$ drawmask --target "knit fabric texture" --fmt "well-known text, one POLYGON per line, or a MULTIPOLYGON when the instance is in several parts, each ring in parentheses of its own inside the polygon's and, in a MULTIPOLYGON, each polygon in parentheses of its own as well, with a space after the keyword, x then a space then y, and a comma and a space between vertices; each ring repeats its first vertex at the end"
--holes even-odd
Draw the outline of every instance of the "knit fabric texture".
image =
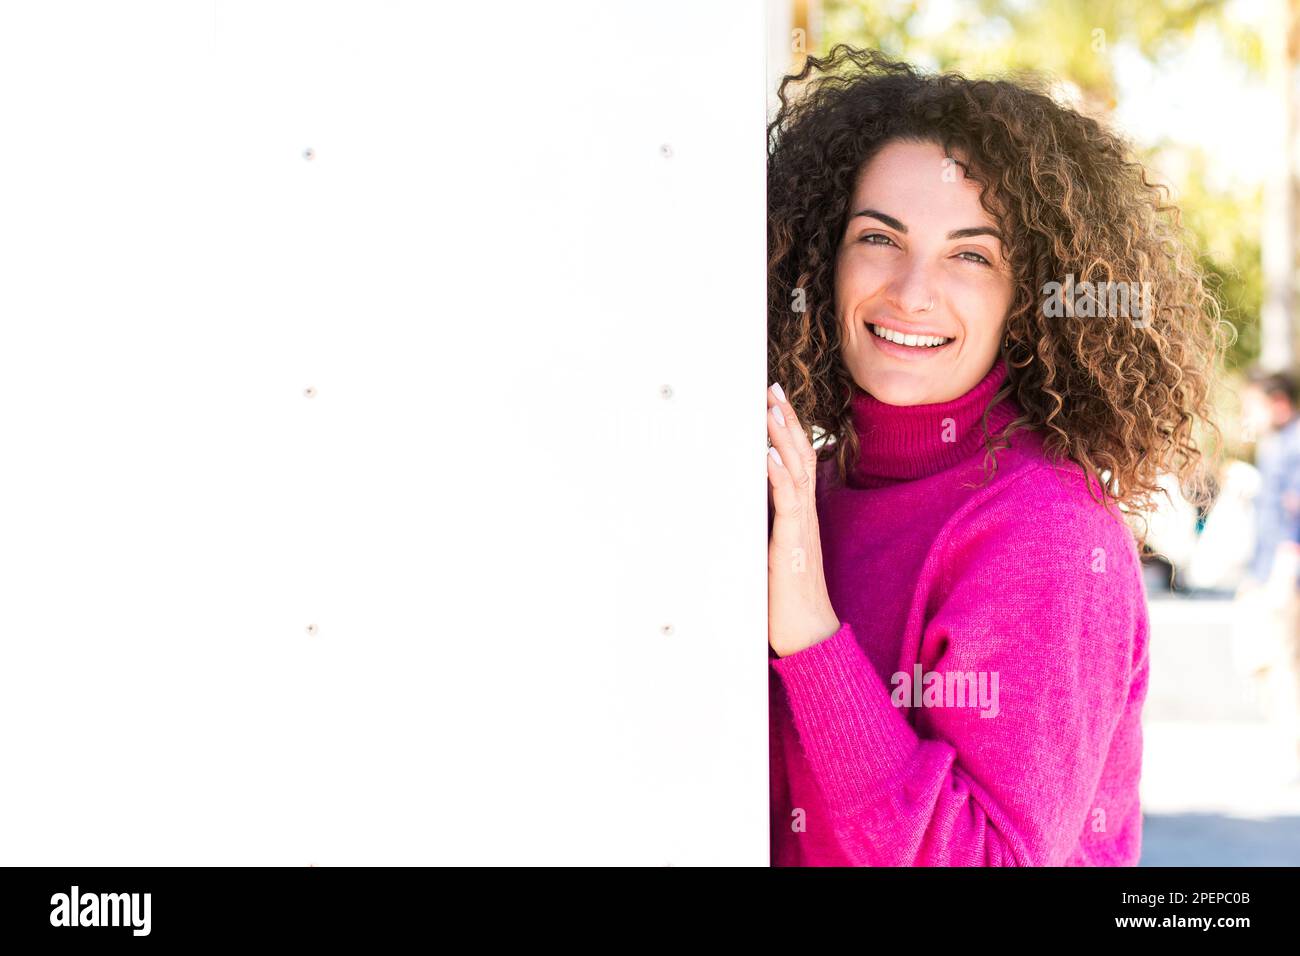
POLYGON ((822 463, 817 477, 817 506, 828 594, 842 624, 832 637, 782 658, 769 648, 771 863, 780 866, 1134 866, 1140 857, 1141 709, 1147 692, 1149 619, 1136 543, 1120 512, 1093 499, 1101 490, 1076 463, 1048 461, 1038 432, 1016 431, 996 457, 996 472, 985 484, 985 424, 995 436, 1022 411, 1011 397, 989 406, 1008 374, 1000 360, 974 388, 949 403, 891 406, 856 388, 851 407, 862 456, 844 484, 834 484, 834 459, 822 463))

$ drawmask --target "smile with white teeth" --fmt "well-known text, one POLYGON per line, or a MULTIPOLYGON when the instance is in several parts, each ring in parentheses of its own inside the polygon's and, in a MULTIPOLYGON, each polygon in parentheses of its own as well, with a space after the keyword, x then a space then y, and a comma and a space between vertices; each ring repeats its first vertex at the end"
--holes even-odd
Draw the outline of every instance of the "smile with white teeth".
POLYGON ((953 339, 928 335, 904 334, 872 323, 869 327, 873 334, 900 345, 924 348, 938 347, 946 344, 953 339))

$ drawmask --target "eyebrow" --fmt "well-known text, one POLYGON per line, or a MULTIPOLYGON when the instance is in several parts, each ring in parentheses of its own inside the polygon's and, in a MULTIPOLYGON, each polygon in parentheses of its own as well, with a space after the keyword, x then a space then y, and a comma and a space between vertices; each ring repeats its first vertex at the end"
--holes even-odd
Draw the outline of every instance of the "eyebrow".
MULTIPOLYGON (((906 226, 896 218, 874 209, 864 209, 855 213, 849 218, 868 217, 876 219, 899 232, 905 234, 909 231, 906 226)), ((971 227, 954 230, 947 234, 948 239, 955 239, 966 238, 981 235, 988 235, 1002 241, 1001 233, 995 228, 984 226, 971 227)))

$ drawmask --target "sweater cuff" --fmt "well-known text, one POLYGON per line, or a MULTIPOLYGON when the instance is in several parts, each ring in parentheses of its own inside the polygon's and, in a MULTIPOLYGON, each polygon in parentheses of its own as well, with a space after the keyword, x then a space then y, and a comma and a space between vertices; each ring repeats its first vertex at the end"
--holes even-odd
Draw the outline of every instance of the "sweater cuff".
POLYGON ((773 658, 771 665, 781 677, 804 751, 833 812, 843 815, 852 814, 872 805, 887 802, 902 780, 920 741, 908 720, 892 702, 890 692, 862 650, 849 623, 845 621, 833 636, 788 656, 773 658))

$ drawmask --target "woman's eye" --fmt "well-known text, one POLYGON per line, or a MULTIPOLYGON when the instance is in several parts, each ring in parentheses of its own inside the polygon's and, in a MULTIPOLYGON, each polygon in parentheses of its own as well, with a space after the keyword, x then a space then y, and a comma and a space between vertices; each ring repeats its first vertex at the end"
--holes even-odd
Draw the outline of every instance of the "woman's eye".
POLYGON ((862 237, 859 241, 870 244, 886 244, 893 245, 892 239, 884 234, 872 233, 862 237), (884 243, 871 242, 876 239, 884 240, 884 243))
POLYGON ((978 253, 977 253, 968 250, 958 253, 959 256, 970 256, 975 257, 966 261, 970 261, 985 265, 991 265, 988 259, 978 253))

